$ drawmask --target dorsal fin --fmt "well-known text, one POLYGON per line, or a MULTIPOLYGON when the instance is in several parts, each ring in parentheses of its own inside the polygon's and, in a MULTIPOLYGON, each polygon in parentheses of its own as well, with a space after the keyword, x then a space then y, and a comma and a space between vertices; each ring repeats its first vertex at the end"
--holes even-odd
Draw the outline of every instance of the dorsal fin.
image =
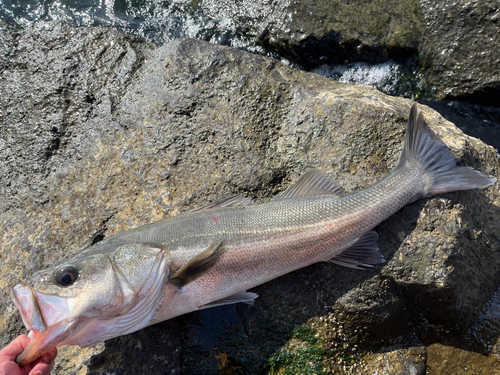
POLYGON ((218 207, 231 207, 248 205, 253 203, 253 200, 242 195, 234 195, 236 196, 227 197, 222 199, 194 209, 187 211, 190 212, 195 212, 213 208, 218 207))
POLYGON ((309 196, 336 195, 340 195, 344 193, 344 189, 334 180, 329 178, 321 172, 317 170, 311 170, 302 175, 297 181, 282 192, 273 198, 273 200, 278 200, 292 198, 309 196))

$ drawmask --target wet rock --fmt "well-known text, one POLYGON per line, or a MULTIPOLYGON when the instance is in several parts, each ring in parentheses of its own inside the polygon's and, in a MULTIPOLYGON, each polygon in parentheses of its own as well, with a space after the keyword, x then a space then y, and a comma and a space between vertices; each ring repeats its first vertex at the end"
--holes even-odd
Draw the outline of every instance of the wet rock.
POLYGON ((483 105, 500 107, 500 7, 498 3, 484 0, 477 0, 461 3, 449 0, 438 3, 431 1, 421 1, 421 7, 426 27, 425 40, 419 51, 420 66, 424 69, 428 87, 435 90, 434 96, 438 98, 458 98, 483 105))
POLYGON ((399 60, 417 56, 418 76, 413 95, 418 98, 439 99, 458 98, 489 106, 500 106, 500 39, 499 35, 500 7, 494 2, 479 0, 460 3, 450 0, 438 3, 431 1, 356 1, 352 2, 332 1, 300 1, 290 3, 291 18, 287 28, 273 31, 261 37, 265 46, 310 69, 323 64, 344 64, 355 62, 379 63, 391 59, 399 60))
MULTIPOLYGON (((244 194, 262 201, 270 198, 312 167, 323 171, 351 190, 366 187, 389 172, 398 163, 410 101, 381 94, 376 89, 337 83, 315 74, 301 72, 275 60, 195 40, 178 40, 159 47, 104 28, 74 28, 58 22, 37 25, 19 34, 1 35, 7 41, 0 78, 0 234, 0 296, 2 345, 24 330, 8 294, 8 288, 38 269, 60 261, 113 234, 167 217, 228 195, 244 194)), ((445 195, 410 204, 377 228, 386 264, 363 272, 320 263, 255 288, 260 297, 254 306, 225 306, 206 313, 195 312, 83 351, 66 348, 58 358, 55 374, 198 373, 258 373, 270 368, 269 359, 293 338, 296 327, 332 314, 343 324, 360 327, 376 346, 383 330, 386 341, 403 333, 431 341, 430 331, 465 328, 500 282, 498 210, 500 203, 498 183, 486 189, 445 195)), ((420 107, 434 132, 450 147, 462 163, 497 177, 500 163, 494 148, 464 134, 428 107, 420 107)), ((316 338, 321 358, 328 357, 330 343, 320 335, 316 338)))
MULTIPOLYGON (((366 356, 364 358, 365 363, 360 374, 397 375, 403 374, 406 375, 420 375, 429 374, 426 371, 426 362, 427 356, 424 348, 416 347, 406 349, 402 349, 384 353, 379 353, 366 356)), ((441 372, 441 374, 446 374, 446 372, 441 372)))
POLYGON ((395 59, 407 58, 416 54, 422 40, 423 20, 419 2, 414 0, 394 1, 348 1, 300 0, 289 3, 291 15, 288 27, 271 31, 268 35, 263 35, 263 43, 269 48, 308 68, 316 67, 320 64, 343 64, 362 61, 374 63, 395 59))
POLYGON ((438 344, 434 344, 426 349, 427 355, 427 375, 452 374, 495 374, 500 373, 500 360, 496 355, 492 354, 486 356, 482 354, 472 352, 448 346, 438 344))
POLYGON ((5 11, 2 17, 10 24, 18 27, 28 25, 37 20, 63 19, 78 25, 103 25, 162 44, 174 39, 191 37, 269 55, 275 53, 310 70, 321 66, 364 62, 372 64, 396 60, 405 66, 399 73, 398 95, 426 100, 458 98, 489 106, 500 106, 499 65, 499 31, 500 9, 496 1, 474 0, 463 3, 449 0, 439 2, 410 0, 341 1, 311 0, 278 0, 226 1, 204 0, 196 1, 123 3, 119 1, 110 1, 100 7, 91 2, 86 4, 56 3, 50 5, 50 12, 45 3, 21 4, 4 4, 5 11))

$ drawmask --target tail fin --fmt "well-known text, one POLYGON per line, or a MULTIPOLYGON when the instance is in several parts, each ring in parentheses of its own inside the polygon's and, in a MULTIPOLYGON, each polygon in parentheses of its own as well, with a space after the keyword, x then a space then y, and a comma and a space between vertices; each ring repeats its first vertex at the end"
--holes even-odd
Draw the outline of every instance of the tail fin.
POLYGON ((426 177, 429 177, 429 182, 425 194, 432 195, 455 191, 486 187, 496 182, 496 179, 484 175, 470 167, 458 167, 454 156, 446 145, 445 145, 432 134, 425 122, 422 113, 417 113, 417 105, 413 104, 409 115, 404 145, 400 160, 397 168, 408 166, 414 167, 416 163, 422 168, 426 177))

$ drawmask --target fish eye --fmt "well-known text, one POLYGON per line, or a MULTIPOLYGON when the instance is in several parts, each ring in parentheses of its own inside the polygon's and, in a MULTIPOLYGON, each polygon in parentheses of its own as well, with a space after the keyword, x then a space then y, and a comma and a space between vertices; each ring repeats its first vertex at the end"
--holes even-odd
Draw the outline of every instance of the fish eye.
POLYGON ((55 272, 55 279, 59 285, 66 287, 71 285, 78 279, 79 275, 79 271, 75 266, 71 265, 66 265, 61 268, 55 272))

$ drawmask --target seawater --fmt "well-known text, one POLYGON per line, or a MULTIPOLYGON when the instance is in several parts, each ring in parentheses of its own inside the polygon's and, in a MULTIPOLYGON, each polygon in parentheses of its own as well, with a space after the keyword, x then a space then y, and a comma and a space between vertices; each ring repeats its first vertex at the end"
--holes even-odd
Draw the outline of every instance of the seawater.
POLYGON ((324 76, 344 83, 348 83, 360 85, 366 85, 374 87, 387 94, 396 94, 400 80, 406 68, 400 63, 390 60, 381 64, 355 63, 344 65, 337 65, 333 66, 325 65, 311 71, 324 76))
POLYGON ((19 0, 21 1, 3 0, 0 4, 0 20, 19 27, 25 27, 35 22, 61 20, 80 26, 106 26, 162 45, 171 40, 187 37, 201 39, 214 43, 227 45, 265 54, 265 50, 257 45, 256 40, 270 28, 285 28, 291 17, 288 11, 289 0, 257 0, 250 2, 245 1, 189 0, 154 1, 135 0, 89 0, 79 1, 75 0, 55 1, 19 0))

